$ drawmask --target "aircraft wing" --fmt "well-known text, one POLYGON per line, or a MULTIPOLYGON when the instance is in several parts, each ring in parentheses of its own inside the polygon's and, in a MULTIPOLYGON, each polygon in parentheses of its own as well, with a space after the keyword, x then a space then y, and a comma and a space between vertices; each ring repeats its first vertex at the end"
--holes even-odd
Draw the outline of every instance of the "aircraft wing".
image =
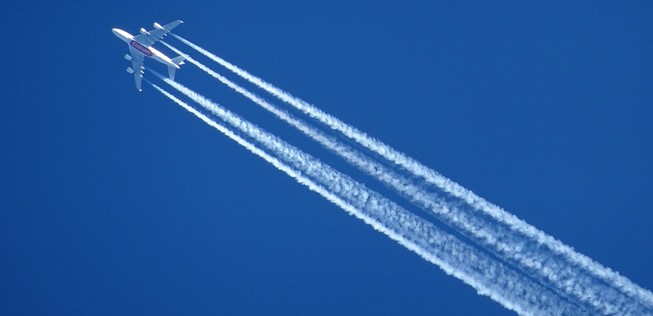
POLYGON ((152 30, 145 33, 142 33, 134 37, 134 41, 135 40, 140 43, 149 47, 155 43, 169 33, 173 29, 184 22, 180 20, 175 21, 170 23, 163 26, 158 25, 158 23, 155 23, 155 29, 152 30))
POLYGON ((141 82, 143 77, 144 67, 143 68, 144 55, 138 52, 135 48, 130 45, 129 47, 130 51, 130 54, 132 58, 132 68, 136 86, 139 91, 141 91, 141 82))

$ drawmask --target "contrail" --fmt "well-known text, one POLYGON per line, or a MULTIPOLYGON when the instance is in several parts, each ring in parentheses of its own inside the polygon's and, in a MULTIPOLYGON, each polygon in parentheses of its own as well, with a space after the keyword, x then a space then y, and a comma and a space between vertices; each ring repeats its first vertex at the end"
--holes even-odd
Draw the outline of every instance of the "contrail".
POLYGON ((558 315, 563 314, 583 314, 588 312, 565 300, 523 275, 494 260, 488 256, 404 209, 361 184, 342 174, 309 155, 273 136, 184 86, 157 74, 162 80, 253 140, 265 147, 279 158, 274 157, 236 134, 157 86, 153 85, 156 89, 181 106, 241 145, 325 198, 430 262, 437 265, 445 272, 458 278, 476 289, 479 294, 487 295, 507 308, 522 314, 558 315))
POLYGON ((394 189, 420 208, 432 212, 437 218, 483 246, 508 262, 517 266, 522 271, 531 275, 541 282, 555 288, 559 292, 590 305, 604 313, 625 313, 639 310, 630 299, 606 284, 599 282, 584 270, 570 268, 565 262, 561 262, 546 248, 542 248, 535 244, 529 244, 528 240, 501 225, 491 223, 475 214, 470 208, 457 207, 455 203, 448 203, 434 192, 429 192, 411 181, 369 158, 332 137, 328 136, 238 85, 174 47, 164 42, 163 44, 213 77, 262 107, 340 156, 350 163, 394 189))
POLYGON ((314 106, 272 85, 177 35, 173 34, 174 37, 221 65, 324 124, 397 165, 416 176, 420 177, 455 198, 468 205, 471 209, 497 221, 497 225, 503 225, 514 233, 530 239, 529 244, 546 246, 556 258, 568 262, 565 266, 582 268, 588 273, 633 298, 648 309, 653 308, 653 293, 637 285, 627 278, 612 270, 575 251, 568 246, 497 206, 490 203, 461 186, 415 160, 326 113, 314 106))

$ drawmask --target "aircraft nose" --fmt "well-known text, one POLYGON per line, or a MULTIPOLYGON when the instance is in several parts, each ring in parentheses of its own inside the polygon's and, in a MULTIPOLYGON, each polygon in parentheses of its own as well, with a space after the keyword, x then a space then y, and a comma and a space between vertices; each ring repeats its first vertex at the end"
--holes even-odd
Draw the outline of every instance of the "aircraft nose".
POLYGON ((112 31, 117 37, 126 42, 128 42, 133 39, 133 36, 125 31, 118 28, 113 28, 112 31))

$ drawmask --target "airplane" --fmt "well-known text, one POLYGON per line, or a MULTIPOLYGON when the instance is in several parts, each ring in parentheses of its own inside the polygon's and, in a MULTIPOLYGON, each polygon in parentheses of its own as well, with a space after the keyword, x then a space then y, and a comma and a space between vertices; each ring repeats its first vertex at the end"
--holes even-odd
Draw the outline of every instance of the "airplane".
POLYGON ((184 56, 179 56, 171 59, 151 46, 165 36, 173 29, 184 22, 179 19, 163 26, 155 22, 153 30, 147 31, 143 28, 139 29, 141 34, 133 36, 127 32, 117 28, 113 28, 112 32, 119 38, 129 44, 129 53, 124 56, 125 59, 132 61, 132 67, 127 67, 127 72, 134 75, 135 83, 138 90, 142 92, 141 85, 141 81, 143 76, 144 70, 143 64, 145 56, 152 58, 166 65, 168 69, 169 78, 174 81, 175 70, 180 69, 180 65, 184 64, 184 56))

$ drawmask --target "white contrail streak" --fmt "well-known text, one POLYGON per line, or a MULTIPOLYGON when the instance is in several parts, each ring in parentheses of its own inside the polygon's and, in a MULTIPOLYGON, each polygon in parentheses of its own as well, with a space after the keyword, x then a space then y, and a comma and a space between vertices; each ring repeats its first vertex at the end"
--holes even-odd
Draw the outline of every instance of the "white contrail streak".
MULTIPOLYGON (((392 162, 416 176, 421 177, 431 184, 436 186, 451 196, 461 200, 474 211, 479 211, 495 221, 497 225, 504 225, 507 231, 531 239, 525 242, 536 247, 544 244, 552 254, 551 258, 567 262, 563 265, 573 270, 580 268, 588 273, 633 298, 648 309, 653 308, 653 293, 635 284, 627 278, 612 270, 575 251, 570 247, 525 222, 497 206, 490 203, 454 182, 402 153, 328 114, 314 106, 270 84, 179 36, 172 34, 178 39, 204 55, 308 115, 392 162)), ((578 285, 569 283, 569 288, 573 288, 578 285)), ((532 262, 536 266, 542 263, 532 262)), ((595 300, 595 304, 602 304, 595 300)), ((592 297, 585 298, 591 301, 592 297)))
POLYGON ((167 43, 162 43, 179 55, 184 55, 187 61, 194 64, 205 72, 262 107, 348 161, 350 163, 394 189, 419 207, 431 212, 439 219, 468 237, 484 246, 500 257, 515 265, 538 280, 577 300, 590 305, 604 313, 624 313, 637 311, 630 299, 602 282, 597 282, 583 270, 571 269, 563 262, 552 260, 552 254, 548 249, 539 247, 535 244, 528 245, 528 241, 501 225, 495 225, 474 214, 472 210, 457 207, 454 203, 447 203, 433 192, 428 192, 423 188, 335 139, 328 136, 238 85, 167 43))
POLYGON ((583 314, 585 311, 563 299, 525 276, 509 268, 447 233, 402 208, 361 184, 338 172, 309 155, 288 144, 187 88, 157 74, 164 81, 247 136, 251 138, 281 159, 276 158, 234 133, 155 85, 156 89, 178 104, 241 145, 325 198, 422 257, 426 260, 438 266, 448 274, 453 275, 476 289, 479 294, 487 295, 507 308, 522 314, 541 314, 545 315, 574 314, 583 314))

